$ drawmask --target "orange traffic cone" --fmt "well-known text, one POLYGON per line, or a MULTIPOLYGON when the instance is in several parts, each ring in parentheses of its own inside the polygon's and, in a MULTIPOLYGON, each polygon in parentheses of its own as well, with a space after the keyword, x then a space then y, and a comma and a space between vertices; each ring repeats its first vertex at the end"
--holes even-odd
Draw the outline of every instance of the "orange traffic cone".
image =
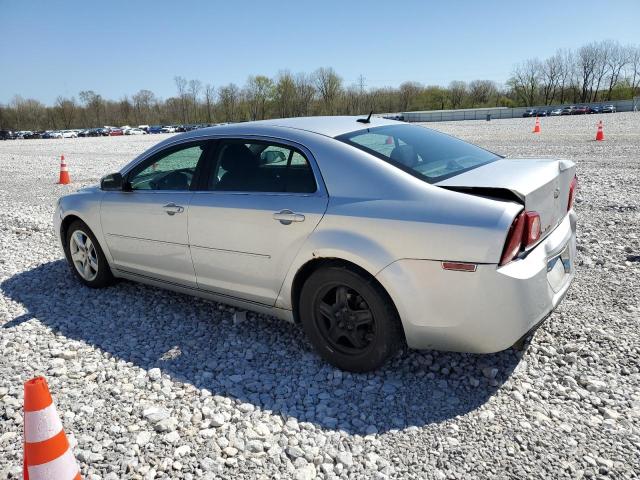
POLYGON ((598 127, 596 135, 596 141, 604 141, 603 123, 601 119, 598 124, 598 127))
POLYGON ((58 184, 62 184, 65 185, 71 183, 71 182, 66 162, 63 154, 61 157, 60 171, 59 180, 58 184))
POLYGON ((28 381, 24 385, 24 459, 23 466, 24 480, 46 480, 50 479, 69 480, 81 480, 79 466, 75 459, 52 400, 46 380, 42 377, 37 377, 28 381))
POLYGON ((541 133, 541 128, 540 121, 539 117, 536 116, 535 127, 534 125, 533 133, 541 133))

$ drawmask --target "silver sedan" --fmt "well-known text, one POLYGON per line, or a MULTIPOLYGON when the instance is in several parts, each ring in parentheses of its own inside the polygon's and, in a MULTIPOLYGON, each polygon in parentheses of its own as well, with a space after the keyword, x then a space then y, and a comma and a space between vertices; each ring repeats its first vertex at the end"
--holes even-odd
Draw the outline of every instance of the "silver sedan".
POLYGON ((88 287, 106 287, 121 277, 238 306, 300 323, 320 355, 339 368, 355 371, 374 370, 405 343, 411 348, 490 353, 510 347, 545 319, 566 294, 574 274, 576 217, 572 207, 576 188, 575 166, 571 161, 543 159, 506 159, 473 145, 426 128, 386 119, 349 117, 318 117, 263 121, 213 127, 171 137, 148 150, 118 171, 104 177, 100 184, 60 198, 54 219, 63 249, 73 273, 88 287))

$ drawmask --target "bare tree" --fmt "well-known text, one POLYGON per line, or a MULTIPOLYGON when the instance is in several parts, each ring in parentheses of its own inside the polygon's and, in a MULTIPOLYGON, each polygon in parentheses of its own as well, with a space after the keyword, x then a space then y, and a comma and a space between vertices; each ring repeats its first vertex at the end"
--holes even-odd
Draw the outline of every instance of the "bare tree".
POLYGON ((239 120, 238 110, 238 106, 240 98, 240 89, 233 83, 230 84, 219 89, 219 107, 222 114, 223 121, 227 122, 239 120))
POLYGON ((134 108, 127 94, 120 101, 118 107, 118 111, 114 112, 116 119, 120 119, 120 122, 124 122, 124 124, 129 125, 135 121, 135 118, 133 118, 134 108))
POLYGON ((599 48, 596 43, 591 43, 578 48, 576 65, 579 85, 581 89, 580 101, 585 102, 590 100, 593 90, 600 54, 599 48))
POLYGON ((246 98, 249 105, 251 120, 264 119, 266 114, 266 109, 267 103, 273 98, 274 90, 274 85, 272 80, 265 76, 249 76, 245 90, 246 94, 246 98))
POLYGON ((183 77, 179 76, 175 76, 174 79, 178 93, 178 97, 180 101, 182 120, 183 123, 187 123, 187 80, 183 77))
POLYGON ((526 106, 535 105, 540 84, 540 72, 542 69, 539 59, 530 59, 521 64, 517 65, 512 74, 512 76, 508 81, 508 83, 514 91, 517 96, 526 106))
POLYGON ((417 97, 424 88, 420 83, 408 81, 401 84, 399 88, 400 106, 400 111, 408 111, 410 108, 412 103, 417 97))
POLYGON ((152 107, 155 100, 155 94, 149 90, 143 89, 132 96, 133 103, 135 122, 139 124, 151 122, 152 112, 152 107))
POLYGON ((608 70, 609 80, 609 84, 607 92, 607 100, 611 100, 613 87, 618 83, 620 75, 624 68, 631 61, 631 53, 628 47, 623 47, 616 42, 612 46, 606 64, 608 70))
POLYGON ((336 102, 342 90, 342 80, 331 67, 323 67, 316 70, 313 75, 314 82, 321 99, 323 113, 331 115, 336 113, 336 102))
POLYGON ((629 71, 631 90, 631 94, 633 97, 636 93, 636 91, 640 85, 640 46, 629 46, 629 71))
POLYGON ((287 70, 279 72, 274 89, 274 104, 278 117, 285 118, 295 115, 296 91, 296 86, 294 76, 287 70))
POLYGON ((541 92, 543 99, 545 105, 549 105, 553 100, 555 98, 556 92, 562 79, 563 71, 562 58, 557 54, 545 60, 542 64, 541 77, 541 92))
POLYGON ((316 92, 312 78, 308 75, 304 73, 300 73, 296 76, 295 81, 296 98, 294 109, 294 114, 297 116, 303 116, 311 114, 312 102, 316 92))
POLYGON ((497 94, 498 89, 494 81, 487 80, 475 80, 469 83, 469 95, 473 106, 484 106, 490 103, 490 102, 497 94))
POLYGON ((573 73, 575 70, 575 60, 571 51, 565 50, 558 50, 554 56, 557 58, 557 62, 560 69, 559 75, 560 103, 564 103, 565 94, 565 90, 569 83, 573 73))
POLYGON ((206 118, 207 123, 212 123, 213 117, 213 107, 215 100, 215 89, 211 84, 207 84, 204 89, 204 98, 205 102, 206 118))
POLYGON ((610 59, 616 44, 610 40, 600 42, 595 44, 596 54, 596 62, 594 70, 594 84, 591 96, 590 101, 597 101, 599 91, 604 79, 607 74, 610 59))
POLYGON ((55 103, 55 111, 57 115, 62 121, 63 128, 67 129, 71 128, 71 125, 75 116, 76 110, 76 103, 73 97, 69 98, 65 98, 61 96, 58 96, 55 103))
POLYGON ((449 85, 449 99, 451 104, 451 108, 456 109, 462 106, 467 95, 467 86, 465 82, 461 81, 452 81, 449 85))
POLYGON ((190 80, 188 85, 189 99, 193 106, 193 115, 192 120, 197 121, 198 119, 198 97, 202 88, 202 83, 198 80, 190 80))
POLYGON ((88 110, 92 111, 95 119, 95 126, 101 126, 101 115, 104 108, 104 102, 101 95, 97 94, 91 90, 81 91, 79 94, 80 99, 88 110))

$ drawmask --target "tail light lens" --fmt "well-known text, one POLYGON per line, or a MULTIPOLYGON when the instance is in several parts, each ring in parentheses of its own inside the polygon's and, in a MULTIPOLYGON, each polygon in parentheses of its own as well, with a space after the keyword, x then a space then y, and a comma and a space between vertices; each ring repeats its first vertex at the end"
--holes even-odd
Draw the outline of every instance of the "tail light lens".
POLYGON ((521 248, 525 222, 524 213, 520 213, 516 218, 512 224, 508 233, 500 263, 500 265, 504 265, 512 260, 517 255, 521 248))
POLYGON ((541 223, 539 214, 536 212, 524 212, 525 220, 525 230, 523 238, 523 242, 525 247, 529 246, 533 244, 539 240, 541 233, 541 223))
POLYGON ((512 224, 508 233, 500 263, 501 266, 506 264, 513 260, 520 251, 538 241, 541 235, 541 223, 539 214, 536 212, 522 212, 516 218, 512 224))
POLYGON ((570 185, 568 201, 567 211, 571 210, 573 207, 578 180, 577 181, 577 176, 574 176, 574 177, 570 185))

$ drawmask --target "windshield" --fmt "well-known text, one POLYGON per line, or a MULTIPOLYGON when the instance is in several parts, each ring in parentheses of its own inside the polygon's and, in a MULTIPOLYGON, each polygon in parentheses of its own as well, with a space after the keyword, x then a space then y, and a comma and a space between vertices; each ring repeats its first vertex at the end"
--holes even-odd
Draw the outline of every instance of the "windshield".
POLYGON ((430 183, 435 183, 496 160, 500 157, 493 153, 476 146, 453 137, 430 129, 405 124, 378 127, 351 132, 335 138, 371 154, 388 162, 409 173, 430 183))

